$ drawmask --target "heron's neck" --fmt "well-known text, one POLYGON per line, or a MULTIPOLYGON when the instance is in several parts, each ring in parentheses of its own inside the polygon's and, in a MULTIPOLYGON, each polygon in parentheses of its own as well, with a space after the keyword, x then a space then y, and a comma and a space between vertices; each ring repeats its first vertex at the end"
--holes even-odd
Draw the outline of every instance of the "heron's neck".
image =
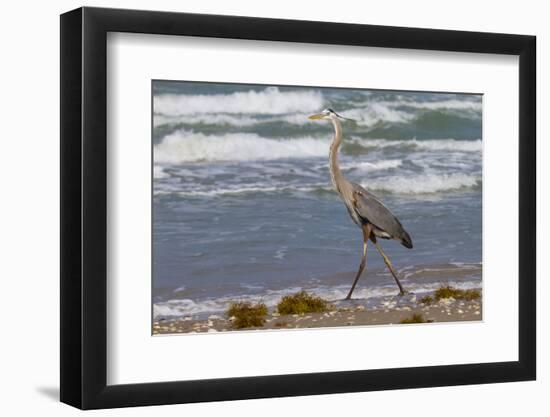
POLYGON ((341 172, 338 161, 338 151, 342 141, 342 129, 340 121, 337 119, 331 119, 335 131, 333 140, 330 147, 329 160, 329 164, 332 183, 336 190, 340 192, 339 186, 338 184, 342 183, 343 178, 343 174, 341 172))

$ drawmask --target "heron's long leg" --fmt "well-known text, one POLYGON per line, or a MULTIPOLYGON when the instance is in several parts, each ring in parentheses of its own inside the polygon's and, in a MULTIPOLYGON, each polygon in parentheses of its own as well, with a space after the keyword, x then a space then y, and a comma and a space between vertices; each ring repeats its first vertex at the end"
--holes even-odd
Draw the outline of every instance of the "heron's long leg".
POLYGON ((351 299, 351 296, 360 277, 366 265, 367 248, 367 244, 371 233, 371 229, 369 225, 365 225, 363 228, 363 253, 359 267, 353 283, 351 288, 348 294, 345 299, 347 300, 351 299))
POLYGON ((386 265, 387 266, 400 290, 399 295, 403 295, 406 294, 401 283, 400 282, 395 271, 392 266, 391 262, 382 249, 373 234, 372 238, 371 239, 375 245, 375 246, 380 254, 383 258, 386 265))

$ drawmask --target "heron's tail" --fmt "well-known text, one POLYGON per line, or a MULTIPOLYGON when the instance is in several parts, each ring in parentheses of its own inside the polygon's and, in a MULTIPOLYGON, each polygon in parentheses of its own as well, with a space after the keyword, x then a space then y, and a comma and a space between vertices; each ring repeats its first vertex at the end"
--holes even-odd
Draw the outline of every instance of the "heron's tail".
POLYGON ((404 230, 403 229, 402 237, 401 235, 400 241, 402 245, 409 249, 412 249, 413 247, 412 239, 411 238, 409 234, 404 230))

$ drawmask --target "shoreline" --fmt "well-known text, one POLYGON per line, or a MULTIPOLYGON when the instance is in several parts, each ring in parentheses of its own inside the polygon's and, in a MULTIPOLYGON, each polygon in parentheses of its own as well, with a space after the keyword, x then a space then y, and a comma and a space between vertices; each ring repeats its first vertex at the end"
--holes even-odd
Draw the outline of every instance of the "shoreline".
MULTIPOLYGON (((278 302, 284 297, 302 290, 319 297, 333 304, 340 305, 349 291, 349 286, 355 276, 355 271, 322 274, 315 280, 298 280, 290 283, 267 282, 262 285, 253 284, 249 287, 245 284, 229 286, 225 285, 220 292, 220 287, 203 285, 200 291, 193 287, 181 286, 174 290, 168 289, 154 293, 153 310, 153 320, 181 318, 206 319, 211 315, 223 315, 232 302, 264 303, 270 310, 275 309, 278 302)), ((473 263, 456 264, 448 263, 430 263, 401 268, 399 272, 403 286, 420 299, 424 296, 433 294, 438 288, 447 285, 463 290, 483 288, 481 264, 473 263)), ((379 307, 385 301, 389 302, 398 294, 388 269, 382 266, 369 269, 367 278, 355 288, 353 304, 362 305, 368 310, 379 307)), ((408 306, 415 306, 414 301, 408 306)))
POLYGON ((263 326, 240 329, 232 328, 232 320, 222 314, 213 314, 204 319, 198 319, 190 316, 177 318, 158 319, 153 321, 152 335, 208 333, 235 331, 260 330, 299 329, 335 327, 385 325, 403 325, 402 320, 411 319, 414 314, 421 315, 424 324, 449 322, 482 321, 482 298, 475 300, 463 300, 451 298, 443 298, 428 304, 420 302, 415 294, 402 296, 381 297, 375 306, 367 306, 367 299, 340 300, 332 303, 335 308, 329 312, 281 315, 271 308, 265 318, 266 320, 263 326))

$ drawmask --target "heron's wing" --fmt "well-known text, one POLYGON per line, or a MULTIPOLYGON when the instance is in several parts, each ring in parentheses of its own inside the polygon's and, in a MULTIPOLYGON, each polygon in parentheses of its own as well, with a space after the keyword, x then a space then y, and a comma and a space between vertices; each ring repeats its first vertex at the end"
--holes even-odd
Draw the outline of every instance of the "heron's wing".
POLYGON ((389 235, 388 237, 399 240, 405 247, 412 248, 412 243, 411 238, 395 215, 380 201, 371 193, 366 190, 358 184, 352 183, 354 200, 354 206, 357 213, 360 217, 372 224, 377 228, 389 235))

